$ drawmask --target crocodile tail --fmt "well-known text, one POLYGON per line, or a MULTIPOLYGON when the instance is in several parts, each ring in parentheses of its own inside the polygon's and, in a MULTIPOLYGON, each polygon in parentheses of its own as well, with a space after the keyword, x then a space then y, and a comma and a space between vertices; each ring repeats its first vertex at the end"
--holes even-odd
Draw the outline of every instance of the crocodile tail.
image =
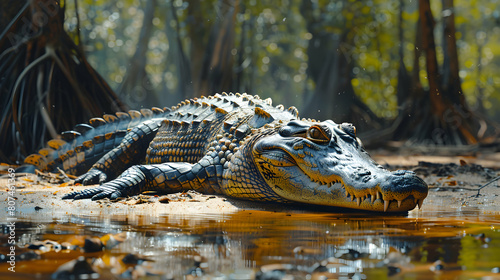
POLYGON ((105 115, 101 118, 94 118, 89 120, 89 124, 80 124, 75 126, 73 130, 61 133, 59 138, 48 141, 46 147, 39 150, 38 154, 32 154, 25 158, 24 163, 18 170, 21 172, 34 172, 34 168, 43 171, 54 171, 59 168, 70 174, 79 175, 88 171, 92 166, 96 162, 104 155, 120 144, 128 130, 148 119, 156 117, 160 117, 164 114, 164 110, 159 108, 154 107, 151 109, 142 109, 139 111, 131 110, 126 113, 122 112, 118 112, 114 115, 105 115))

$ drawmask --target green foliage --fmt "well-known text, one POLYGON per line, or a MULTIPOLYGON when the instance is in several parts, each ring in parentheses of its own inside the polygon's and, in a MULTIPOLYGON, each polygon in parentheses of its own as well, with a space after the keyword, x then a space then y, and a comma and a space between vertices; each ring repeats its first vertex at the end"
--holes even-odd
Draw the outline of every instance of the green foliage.
POLYGON ((500 93, 500 76, 498 75, 500 63, 500 12, 499 7, 500 1, 496 0, 490 1, 481 1, 477 0, 473 1, 456 0, 457 20, 457 36, 459 49, 460 75, 463 81, 462 86, 464 92, 468 98, 469 103, 473 106, 478 106, 477 102, 482 102, 482 105, 491 113, 499 117, 500 93))
MULTIPOLYGON (((308 62, 307 47, 312 35, 307 31, 306 24, 315 24, 307 22, 301 14, 303 0, 259 1, 255 0, 225 1, 194 1, 172 0, 158 1, 155 16, 152 20, 154 34, 149 40, 146 70, 151 78, 154 91, 166 100, 179 88, 179 70, 174 64, 176 54, 171 52, 172 43, 166 33, 166 24, 177 32, 184 51, 189 58, 195 42, 208 42, 212 27, 222 21, 221 5, 233 5, 237 10, 234 32, 234 49, 230 50, 233 57, 235 74, 241 72, 242 84, 233 90, 273 97, 278 102, 287 105, 300 105, 305 98, 304 93, 314 86, 307 75, 308 62), (177 17, 177 21, 170 15, 173 8, 177 17)), ((353 64, 352 84, 357 95, 380 117, 394 118, 398 113, 396 94, 399 59, 399 45, 403 44, 404 63, 408 71, 412 71, 418 15, 418 1, 406 1, 402 15, 403 41, 398 38, 399 1, 394 0, 388 1, 379 0, 361 1, 348 0, 338 1, 318 0, 314 2, 314 18, 321 19, 316 27, 323 32, 334 34, 347 33, 347 44, 342 47, 344 53, 353 64)), ((472 107, 484 106, 490 114, 499 117, 500 97, 500 58, 500 13, 498 0, 455 0, 455 15, 462 89, 472 107)), ((79 2, 79 13, 82 39, 85 51, 92 65, 106 78, 113 88, 117 88, 127 73, 129 61, 135 50, 141 26, 146 0, 125 0, 115 1, 85 0, 79 2)), ((441 18, 443 14, 440 1, 431 1, 434 16, 436 20, 435 34, 439 64, 443 59, 441 18)), ((71 10, 72 2, 68 2, 66 28, 71 32, 76 26, 75 12, 71 10)), ((427 87, 425 68, 420 66, 422 86, 427 87)))

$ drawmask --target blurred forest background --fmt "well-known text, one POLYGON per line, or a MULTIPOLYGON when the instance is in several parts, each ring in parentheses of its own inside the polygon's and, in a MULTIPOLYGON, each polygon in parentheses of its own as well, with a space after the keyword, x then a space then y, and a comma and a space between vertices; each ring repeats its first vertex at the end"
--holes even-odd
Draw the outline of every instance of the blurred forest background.
POLYGON ((37 149, 57 131, 68 130, 74 125, 96 115, 133 108, 172 106, 183 99, 220 92, 244 92, 272 98, 275 105, 296 106, 303 117, 354 123, 368 143, 391 140, 437 145, 472 145, 496 143, 499 128, 495 120, 500 120, 500 0, 373 0, 365 1, 343 0, 332 1, 316 0, 210 0, 120 0, 116 1, 88 0, 69 1, 31 0, 4 4, 0 28, 0 93, 3 99, 1 133, 6 136, 2 143, 1 161, 18 160, 37 149), (41 7, 37 13, 45 13, 47 20, 33 26, 37 12, 35 7, 41 7))

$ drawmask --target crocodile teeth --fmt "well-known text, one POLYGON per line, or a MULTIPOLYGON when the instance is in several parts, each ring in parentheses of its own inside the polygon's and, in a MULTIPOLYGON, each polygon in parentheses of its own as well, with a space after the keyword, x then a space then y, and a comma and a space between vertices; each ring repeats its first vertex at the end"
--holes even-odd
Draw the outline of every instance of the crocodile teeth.
POLYGON ((397 200, 398 204, 398 208, 402 207, 401 206, 402 201, 401 200, 397 200))
POLYGON ((375 195, 371 195, 371 203, 375 203, 374 202, 376 198, 376 196, 375 195))
POLYGON ((376 195, 376 199, 380 199, 380 192, 377 192, 376 195))
POLYGON ((361 202, 361 197, 357 197, 357 205, 360 206, 361 202))
POLYGON ((423 203, 423 199, 419 199, 418 202, 418 206, 420 210, 421 208, 423 203))
POLYGON ((384 212, 386 212, 388 208, 389 204, 389 200, 385 200, 384 203, 384 212))

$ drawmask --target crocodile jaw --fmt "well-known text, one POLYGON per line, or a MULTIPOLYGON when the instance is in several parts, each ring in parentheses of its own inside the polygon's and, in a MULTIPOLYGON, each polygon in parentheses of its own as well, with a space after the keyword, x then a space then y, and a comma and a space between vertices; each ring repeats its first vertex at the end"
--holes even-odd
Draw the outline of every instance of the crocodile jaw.
POLYGON ((266 170, 261 173, 269 186, 280 196, 288 200, 301 203, 330 206, 381 212, 401 212, 413 210, 417 205, 421 207, 424 199, 427 195, 427 185, 419 178, 412 173, 408 173, 404 175, 394 175, 394 172, 387 171, 385 181, 375 185, 367 184, 358 186, 346 185, 340 177, 330 176, 337 179, 327 183, 312 180, 302 169, 297 166, 286 167, 278 166, 271 166, 266 160, 256 160, 260 170, 266 170), (404 181, 408 190, 399 192, 391 190, 398 186, 389 183, 395 180, 400 182, 404 181), (397 178, 403 176, 407 178, 397 178), (272 174, 269 170, 273 170, 272 174))
POLYGON ((391 172, 376 164, 366 153, 363 149, 349 141, 344 141, 339 137, 332 143, 323 146, 312 143, 306 139, 298 137, 282 137, 278 133, 261 139, 254 145, 253 154, 254 160, 262 176, 270 187, 280 196, 285 199, 296 202, 383 212, 400 212, 412 210, 418 205, 420 207, 428 192, 427 184, 412 172, 400 170, 391 172))

